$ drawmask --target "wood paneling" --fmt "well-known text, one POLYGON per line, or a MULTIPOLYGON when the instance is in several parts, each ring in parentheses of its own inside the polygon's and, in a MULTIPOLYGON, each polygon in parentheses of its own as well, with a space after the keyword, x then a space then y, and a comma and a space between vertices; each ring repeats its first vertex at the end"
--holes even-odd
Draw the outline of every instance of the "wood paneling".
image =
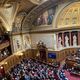
MULTIPOLYGON (((29 49, 24 52, 20 52, 23 54, 21 55, 16 55, 16 53, 15 53, 6 59, 1 62, 0 61, 0 65, 3 65, 6 72, 12 67, 18 63, 24 58, 29 58, 36 59, 37 57, 38 50, 36 49, 29 49)), ((47 55, 48 57, 48 54, 49 52, 56 53, 57 57, 56 59, 50 59, 47 57, 47 62, 55 62, 55 61, 59 62, 65 59, 67 56, 68 55, 71 53, 76 53, 77 49, 73 48, 68 48, 70 49, 65 49, 61 51, 47 51, 47 55)), ((19 52, 18 54, 20 54, 19 52)))
POLYGON ((5 41, 1 44, 0 45, 0 50, 1 50, 9 46, 10 45, 9 41, 5 41))

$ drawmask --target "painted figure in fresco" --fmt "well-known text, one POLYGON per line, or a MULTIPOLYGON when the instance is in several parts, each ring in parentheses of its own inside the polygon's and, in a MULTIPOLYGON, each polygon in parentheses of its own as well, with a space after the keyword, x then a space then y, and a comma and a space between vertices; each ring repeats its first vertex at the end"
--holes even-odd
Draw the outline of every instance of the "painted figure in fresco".
POLYGON ((18 40, 16 40, 18 50, 20 47, 20 45, 18 40))
POLYGON ((20 32, 21 26, 21 17, 17 17, 16 19, 15 26, 18 32, 19 30, 20 32))
POLYGON ((54 15, 49 15, 48 18, 48 23, 49 25, 52 24, 53 16, 54 15))
POLYGON ((41 23, 41 18, 39 16, 37 20, 37 25, 40 25, 41 23))
POLYGON ((69 39, 67 35, 65 37, 65 47, 69 47, 69 39))
POLYGON ((31 48, 31 47, 30 44, 31 46, 31 41, 29 37, 30 36, 25 36, 25 48, 31 48))
POLYGON ((40 15, 37 20, 37 24, 38 26, 43 24, 43 15, 40 15))
POLYGON ((62 42, 62 40, 60 36, 58 39, 58 48, 62 48, 63 47, 62 42))
POLYGON ((47 11, 43 13, 43 24, 47 25, 48 23, 48 11, 47 11))
POLYGON ((75 34, 73 37, 73 46, 77 46, 77 38, 75 34))

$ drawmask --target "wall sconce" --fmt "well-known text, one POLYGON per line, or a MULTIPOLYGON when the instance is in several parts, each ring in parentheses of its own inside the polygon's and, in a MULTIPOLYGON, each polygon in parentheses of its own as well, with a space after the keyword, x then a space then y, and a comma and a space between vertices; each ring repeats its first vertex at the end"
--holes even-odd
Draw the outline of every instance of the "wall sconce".
POLYGON ((23 53, 17 53, 19 54, 15 54, 18 56, 23 56, 23 53))
POLYGON ((2 62, 0 65, 2 65, 9 64, 7 62, 2 62))
POLYGON ((20 50, 19 52, 16 52, 15 55, 18 56, 23 56, 23 54, 20 50))
POLYGON ((7 65, 9 63, 6 62, 3 64, 7 65))
POLYGON ((0 69, 3 69, 3 66, 0 66, 0 69))

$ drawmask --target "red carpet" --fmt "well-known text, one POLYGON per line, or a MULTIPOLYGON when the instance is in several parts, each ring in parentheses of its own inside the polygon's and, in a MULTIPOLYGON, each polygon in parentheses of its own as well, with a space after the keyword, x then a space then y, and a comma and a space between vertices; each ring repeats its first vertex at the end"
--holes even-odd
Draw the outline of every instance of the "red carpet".
POLYGON ((70 80, 80 80, 80 77, 74 76, 75 75, 70 75, 70 73, 66 71, 65 72, 66 77, 70 80))

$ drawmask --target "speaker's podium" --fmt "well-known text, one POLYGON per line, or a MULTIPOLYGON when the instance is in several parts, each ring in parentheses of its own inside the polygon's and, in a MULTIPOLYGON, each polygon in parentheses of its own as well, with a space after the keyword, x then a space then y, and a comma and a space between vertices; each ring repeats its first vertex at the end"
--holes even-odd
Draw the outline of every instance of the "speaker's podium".
POLYGON ((46 46, 43 42, 39 42, 37 45, 38 50, 39 54, 39 60, 45 62, 47 62, 47 58, 46 53, 47 55, 47 50, 46 46))

